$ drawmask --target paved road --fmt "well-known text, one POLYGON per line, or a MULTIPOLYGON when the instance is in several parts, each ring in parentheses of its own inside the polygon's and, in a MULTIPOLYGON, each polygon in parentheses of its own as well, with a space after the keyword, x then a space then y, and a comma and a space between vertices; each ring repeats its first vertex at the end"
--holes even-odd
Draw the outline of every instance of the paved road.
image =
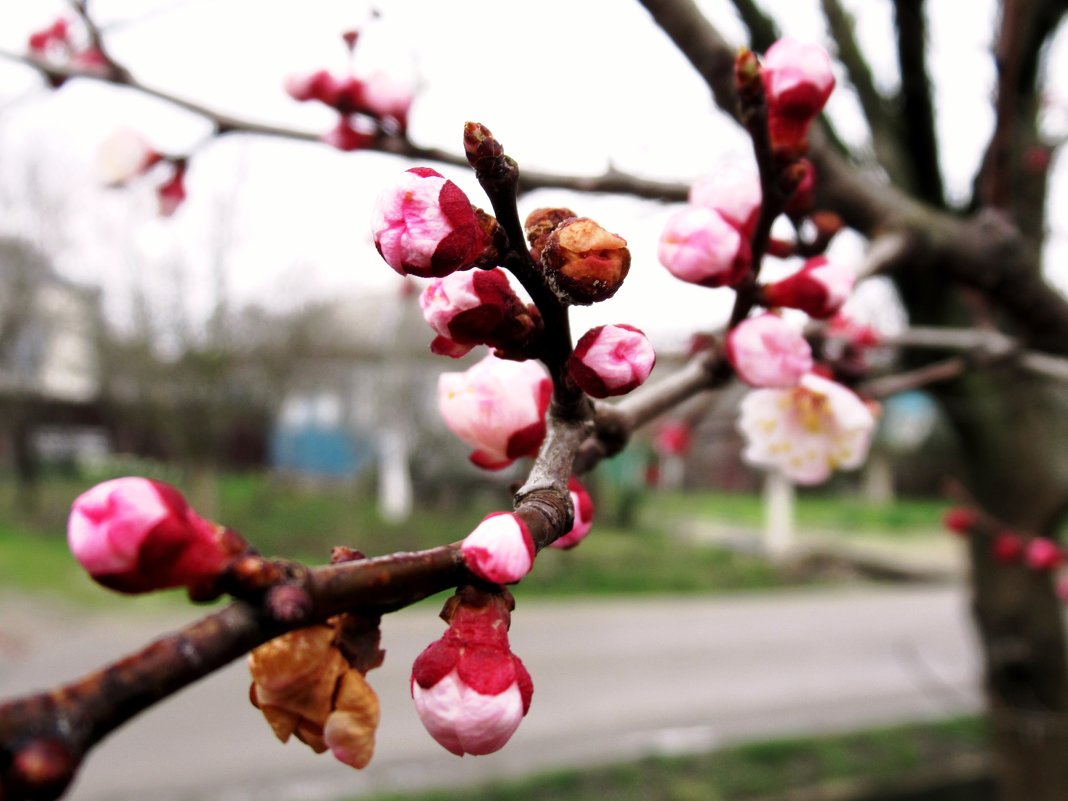
MULTIPOLYGON (((407 676, 412 659, 444 629, 436 614, 440 599, 389 617, 384 628, 385 666, 369 675, 382 700, 383 717, 375 759, 365 772, 355 772, 296 743, 281 747, 246 699, 248 679, 244 664, 235 664, 164 703, 110 737, 89 760, 69 797, 73 801, 261 801, 315 801, 416 786, 466 783, 549 768, 624 759, 639 754, 692 752, 739 740, 803 732, 835 730, 960 713, 976 706, 977 667, 962 590, 944 587, 822 589, 713 599, 652 599, 546 603, 521 603, 513 619, 513 649, 524 659, 536 683, 531 712, 508 747, 492 757, 458 759, 439 748, 422 729, 408 699, 407 676)), ((62 613, 0 598, 0 698, 65 680, 139 645, 161 630, 160 616, 134 616, 117 621, 62 613)), ((163 623, 176 626, 183 621, 172 614, 163 623)))

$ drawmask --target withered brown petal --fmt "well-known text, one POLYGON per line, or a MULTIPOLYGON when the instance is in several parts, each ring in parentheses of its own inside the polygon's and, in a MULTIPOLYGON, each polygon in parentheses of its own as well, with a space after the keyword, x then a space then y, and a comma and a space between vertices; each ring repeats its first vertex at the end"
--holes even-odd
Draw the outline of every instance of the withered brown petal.
POLYGON ((327 719, 324 731, 324 740, 337 760, 361 770, 370 762, 374 748, 374 739, 380 715, 379 702, 376 694, 359 671, 351 669, 342 677, 334 711, 327 719))

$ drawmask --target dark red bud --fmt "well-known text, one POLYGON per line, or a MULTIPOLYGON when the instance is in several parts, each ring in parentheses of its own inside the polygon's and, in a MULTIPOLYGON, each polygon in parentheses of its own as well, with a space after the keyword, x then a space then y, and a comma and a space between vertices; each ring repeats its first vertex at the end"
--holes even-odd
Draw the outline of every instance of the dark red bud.
POLYGON ((502 158, 504 153, 502 145, 496 140, 490 130, 480 123, 474 122, 465 123, 463 139, 466 157, 473 168, 477 170, 484 169, 487 163, 502 158))

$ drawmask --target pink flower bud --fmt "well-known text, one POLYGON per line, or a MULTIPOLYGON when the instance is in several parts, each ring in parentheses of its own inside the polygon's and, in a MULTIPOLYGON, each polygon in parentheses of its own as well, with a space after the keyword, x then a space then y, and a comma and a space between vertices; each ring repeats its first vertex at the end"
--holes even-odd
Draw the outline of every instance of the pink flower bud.
POLYGON ((383 191, 379 197, 372 215, 372 230, 376 246, 385 261, 400 274, 424 277, 440 277, 473 266, 489 244, 467 197, 457 185, 430 168, 414 168, 405 172, 397 183, 383 191))
POLYGON ((293 75, 285 78, 284 87, 287 93, 294 99, 301 102, 305 102, 314 100, 331 106, 335 105, 339 90, 339 83, 327 70, 320 70, 307 75, 293 75))
POLYGON ((535 455, 546 433, 545 416, 552 394, 552 383, 542 366, 535 361, 515 362, 488 356, 464 372, 444 373, 439 377, 438 390, 439 408, 447 426, 463 441, 476 449, 469 457, 474 464, 487 469, 502 469, 519 457, 535 455))
POLYGON ((74 54, 71 58, 71 66, 76 69, 86 72, 97 73, 106 73, 110 68, 110 64, 107 58, 102 51, 95 47, 91 47, 74 54))
POLYGON ((692 429, 685 421, 667 420, 658 426, 654 440, 654 448, 661 456, 683 456, 688 452, 692 444, 692 429))
POLYGON ((1003 531, 996 536, 993 543, 993 554, 996 561, 1002 564, 1008 564, 1019 560, 1024 552, 1024 542, 1019 535, 1011 531, 1003 531))
POLYGON ((733 286, 740 282, 749 271, 752 259, 749 243, 745 237, 718 212, 704 207, 689 206, 669 218, 661 235, 658 250, 658 259, 671 273, 681 280, 709 287, 733 286))
POLYGON ((943 526, 948 530, 956 534, 965 535, 969 534, 977 522, 978 517, 974 511, 970 509, 961 507, 952 507, 947 509, 943 516, 943 526))
POLYGON ((830 380, 809 372, 793 389, 760 389, 750 392, 742 402, 738 428, 748 444, 742 456, 747 462, 762 467, 778 469, 788 478, 800 484, 817 484, 826 480, 834 469, 851 469, 859 467, 866 458, 875 424, 875 418, 870 408, 849 389, 830 380))
POLYGON ((804 170, 804 174, 784 209, 791 218, 801 218, 812 210, 815 200, 816 175, 815 168, 809 160, 801 159, 794 165, 804 170))
POLYGON ((769 134, 774 149, 789 149, 796 154, 807 148, 807 133, 813 119, 819 114, 834 88, 835 81, 830 60, 825 51, 817 45, 803 44, 787 36, 773 44, 765 54, 761 73, 767 102, 769 134))
POLYGON ((812 370, 813 363, 811 349, 801 332, 776 314, 767 313, 744 320, 728 333, 726 351, 729 360, 741 380, 754 387, 785 388, 796 386, 803 376, 812 370))
POLYGON ((185 164, 176 164, 172 177, 157 188, 158 211, 161 216, 166 217, 172 216, 179 207, 185 201, 187 196, 184 184, 185 164))
POLYGON ((1024 555, 1025 563, 1029 568, 1040 571, 1053 570, 1060 566, 1063 560, 1063 553, 1059 546, 1047 537, 1034 537, 1026 547, 1024 555))
POLYGON ((652 346, 642 331, 632 326, 620 324, 595 327, 586 333, 578 342, 568 362, 568 372, 577 385, 590 396, 600 398, 625 394, 644 383, 655 365, 656 357, 652 346))
POLYGON ((689 194, 689 203, 694 206, 709 208, 718 212, 747 238, 752 235, 758 220, 762 202, 762 194, 759 173, 750 165, 744 166, 732 161, 725 163, 714 172, 700 178, 692 185, 689 194))
POLYGON ((568 486, 574 512, 574 519, 572 527, 568 532, 554 541, 550 547, 562 549, 569 549, 574 547, 587 536, 591 529, 593 521, 594 507, 591 497, 580 481, 576 477, 570 476, 568 486))
POLYGON ((850 268, 839 263, 829 261, 825 256, 818 256, 808 260, 798 272, 781 281, 765 286, 763 298, 768 306, 800 309, 815 319, 828 319, 836 314, 852 292, 855 276, 850 268))
POLYGON ((350 152, 362 149, 374 141, 374 135, 358 131, 345 116, 340 116, 334 128, 322 136, 322 142, 343 152, 350 152))
POLYGON ((98 583, 120 592, 137 593, 193 584, 214 578, 228 565, 233 556, 222 540, 222 529, 201 518, 189 507, 181 494, 171 486, 145 478, 129 477, 102 482, 79 496, 73 503, 68 523, 68 542, 73 555, 98 583))
POLYGON ((69 21, 63 18, 57 18, 49 27, 33 32, 28 39, 28 49, 35 55, 46 55, 48 50, 54 46, 70 46, 69 29, 69 21))
POLYGON ((457 358, 466 354, 474 345, 485 344, 504 350, 523 347, 540 325, 540 316, 535 307, 526 307, 511 287, 503 269, 458 272, 430 282, 420 295, 419 300, 423 315, 429 325, 440 336, 430 345, 433 352, 457 358))
POLYGON ((101 143, 97 153, 97 167, 98 173, 105 184, 113 186, 121 185, 144 173, 161 160, 161 156, 138 131, 128 128, 121 128, 116 130, 101 143))
POLYGON ((367 111, 380 118, 387 118, 395 120, 403 131, 407 126, 407 119, 414 97, 411 85, 382 72, 376 72, 364 81, 363 103, 367 111))
POLYGON ((482 755, 495 752, 506 744, 529 709, 533 691, 531 678, 522 663, 510 650, 507 635, 509 614, 500 599, 475 607, 460 601, 453 609, 449 628, 440 640, 430 645, 415 661, 412 672, 411 691, 416 710, 424 726, 435 740, 454 755, 482 755))
POLYGON ((469 569, 481 578, 494 583, 503 584, 517 582, 529 573, 533 565, 535 549, 529 530, 522 519, 511 513, 494 513, 487 516, 464 540, 461 547, 461 552, 469 569))

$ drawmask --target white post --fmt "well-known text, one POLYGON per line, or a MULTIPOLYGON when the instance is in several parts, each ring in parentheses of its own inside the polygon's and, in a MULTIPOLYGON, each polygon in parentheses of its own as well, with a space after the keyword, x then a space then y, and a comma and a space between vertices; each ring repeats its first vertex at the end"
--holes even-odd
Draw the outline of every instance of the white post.
POLYGON ((764 508, 765 512, 764 549, 774 560, 783 559, 795 546, 794 518, 795 492, 793 484, 777 471, 769 471, 766 476, 764 487, 764 508))

